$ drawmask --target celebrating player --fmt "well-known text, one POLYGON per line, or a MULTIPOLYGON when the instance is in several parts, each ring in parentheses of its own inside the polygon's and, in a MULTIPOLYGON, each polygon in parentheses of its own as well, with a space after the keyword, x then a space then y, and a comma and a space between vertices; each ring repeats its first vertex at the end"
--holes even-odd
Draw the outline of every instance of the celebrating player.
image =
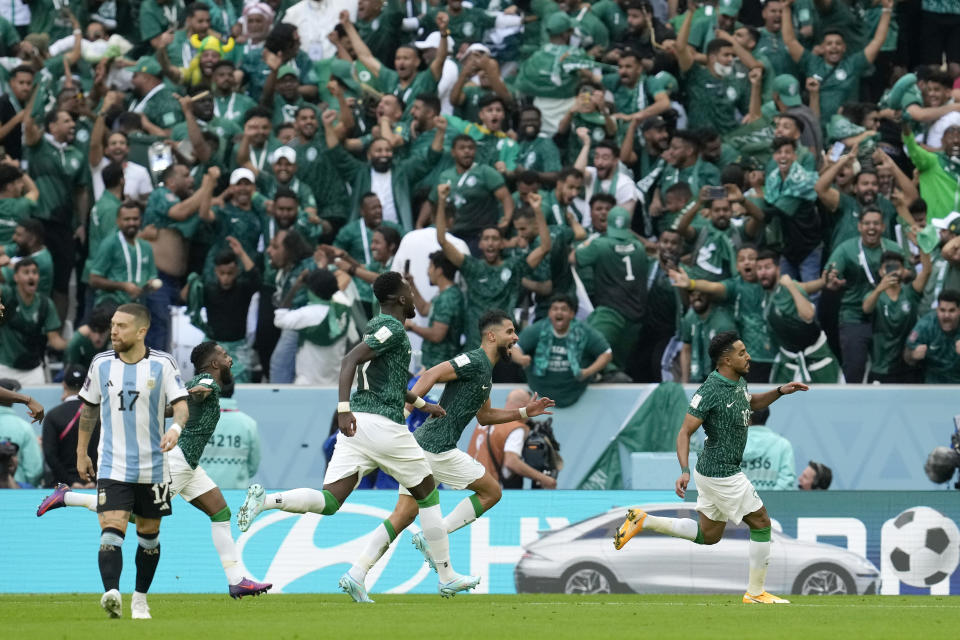
MULTIPOLYGON (((439 591, 445 598, 474 587, 480 582, 478 577, 458 575, 454 572, 449 559, 449 547, 435 482, 423 451, 404 423, 403 414, 405 400, 435 417, 443 416, 445 412, 439 405, 430 404, 406 389, 411 349, 402 321, 415 315, 412 291, 399 273, 390 271, 380 275, 373 284, 374 293, 381 306, 381 314, 373 318, 365 327, 363 340, 344 357, 339 382, 338 420, 340 429, 333 455, 326 469, 323 491, 301 488, 265 496, 263 486, 252 484, 237 517, 239 529, 246 531, 256 516, 264 509, 276 509, 296 513, 335 514, 365 474, 377 468, 396 478, 402 486, 407 488, 419 506, 421 525, 440 578, 439 591), (350 399, 351 385, 357 377, 357 390, 350 399)), ((341 578, 341 588, 348 589, 341 578)))
POLYGON ((750 356, 736 332, 727 330, 714 336, 709 345, 709 354, 716 367, 692 398, 677 440, 677 453, 682 472, 676 483, 676 494, 683 499, 690 479, 688 458, 691 435, 703 424, 707 439, 694 471, 698 496, 696 508, 700 515, 698 524, 695 520, 652 516, 637 507, 628 511, 626 520, 615 535, 614 546, 619 549, 644 528, 670 536, 686 539, 699 544, 715 544, 721 539, 727 519, 738 524, 744 520, 750 528, 748 587, 742 602, 749 604, 785 604, 790 602, 765 592, 764 585, 770 554, 771 522, 766 510, 755 489, 740 468, 752 412, 766 408, 781 396, 808 390, 808 385, 794 381, 761 394, 750 395, 743 377, 750 368, 750 356))
MULTIPOLYGON (((187 383, 189 415, 175 447, 170 452, 168 457, 171 479, 171 496, 178 495, 210 517, 212 538, 227 577, 230 597, 237 598, 264 593, 273 586, 268 583, 258 583, 243 576, 230 529, 231 513, 220 490, 198 463, 205 446, 216 428, 220 415, 219 395, 223 386, 234 384, 231 372, 232 359, 217 342, 208 341, 195 346, 190 357, 197 374, 187 383)), ((38 517, 52 509, 67 506, 82 506, 96 511, 96 495, 72 492, 68 486, 61 483, 51 495, 44 499, 37 511, 38 517)), ((173 410, 168 406, 168 414, 173 410)))
MULTIPOLYGON (((511 349, 518 339, 512 319, 503 311, 491 310, 479 319, 479 332, 482 337, 481 347, 456 356, 431 368, 422 375, 410 391, 418 397, 425 396, 436 383, 446 383, 439 405, 447 412, 444 416, 430 418, 413 433, 421 447, 435 479, 448 488, 458 490, 469 488, 474 494, 463 500, 443 520, 444 529, 449 533, 468 525, 499 501, 502 494, 498 480, 487 472, 484 466, 456 447, 465 427, 476 417, 481 424, 488 425, 520 420, 550 412, 545 410, 555 404, 548 398, 534 398, 527 406, 517 410, 491 409, 489 397, 493 367, 502 359, 509 359, 511 349)), ((346 574, 341 578, 340 585, 356 602, 371 602, 365 588, 364 581, 368 571, 376 563, 399 533, 413 522, 417 512, 417 506, 409 491, 401 486, 398 502, 391 516, 375 529, 364 551, 346 574)), ((423 535, 416 533, 413 538, 414 544, 433 568, 435 564, 423 535)))
POLYGON ((131 606, 132 618, 151 618, 146 596, 158 564, 160 555, 159 532, 160 518, 171 513, 167 452, 175 446, 188 416, 187 397, 176 363, 168 353, 147 349, 144 339, 150 324, 149 311, 143 305, 132 303, 118 306, 111 323, 111 340, 114 349, 97 355, 92 361, 80 395, 84 403, 80 414, 77 448, 77 472, 86 481, 97 480, 97 509, 101 530, 98 563, 105 592, 99 602, 111 617, 122 617, 122 602, 119 585, 123 562, 121 548, 131 511, 135 516, 138 545, 136 556, 136 583, 131 606), (99 473, 95 469, 87 453, 90 437, 99 417, 102 425, 99 449, 99 473), (174 421, 170 428, 164 431, 166 404, 172 405, 174 421))

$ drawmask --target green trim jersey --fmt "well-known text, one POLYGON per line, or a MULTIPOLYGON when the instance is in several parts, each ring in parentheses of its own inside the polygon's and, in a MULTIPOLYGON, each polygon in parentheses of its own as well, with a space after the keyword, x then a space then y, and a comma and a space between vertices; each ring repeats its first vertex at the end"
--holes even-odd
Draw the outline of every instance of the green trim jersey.
POLYGON ((360 365, 357 375, 357 389, 350 399, 352 411, 372 413, 381 415, 399 424, 404 424, 403 411, 407 387, 411 350, 411 346, 403 325, 393 316, 380 314, 370 320, 364 330, 363 341, 376 353, 374 358, 360 365))
POLYGON ((687 414, 702 420, 706 438, 703 451, 698 459, 696 470, 702 475, 710 477, 728 477, 741 471, 741 464, 751 418, 750 395, 747 390, 747 384, 743 378, 733 381, 713 370, 691 399, 687 414))
POLYGON ((488 400, 491 387, 493 366, 482 347, 458 355, 449 361, 457 375, 456 379, 446 383, 439 404, 446 410, 446 415, 439 417, 431 417, 414 432, 414 437, 424 450, 436 454, 440 454, 457 448, 457 443, 467 425, 475 418, 476 414, 488 400))
POLYGON ((214 432, 220 417, 220 409, 219 400, 221 388, 208 374, 197 374, 185 385, 188 391, 198 386, 210 389, 210 393, 200 400, 195 400, 193 395, 189 395, 187 399, 189 411, 189 417, 178 439, 178 444, 188 464, 195 469, 211 436, 214 432))

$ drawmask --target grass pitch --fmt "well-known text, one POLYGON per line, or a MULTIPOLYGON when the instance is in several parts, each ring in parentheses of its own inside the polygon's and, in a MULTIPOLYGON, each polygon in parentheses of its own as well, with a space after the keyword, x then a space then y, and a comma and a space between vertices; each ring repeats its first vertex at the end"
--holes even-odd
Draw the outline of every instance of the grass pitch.
POLYGON ((130 620, 130 594, 124 594, 124 620, 110 620, 99 607, 99 594, 0 595, 0 627, 3 637, 19 639, 144 638, 248 639, 305 638, 405 640, 478 638, 566 639, 619 638, 712 638, 891 638, 956 639, 960 622, 960 596, 793 597, 792 605, 762 606, 740 604, 740 596, 668 596, 462 595, 446 602, 438 596, 373 594, 375 605, 357 605, 344 595, 269 595, 237 602, 224 595, 150 595, 152 621, 130 620))

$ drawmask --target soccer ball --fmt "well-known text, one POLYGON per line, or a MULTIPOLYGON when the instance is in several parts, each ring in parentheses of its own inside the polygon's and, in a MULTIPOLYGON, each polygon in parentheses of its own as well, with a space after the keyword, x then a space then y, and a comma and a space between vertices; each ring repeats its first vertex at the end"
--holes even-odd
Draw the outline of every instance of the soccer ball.
POLYGON ((909 509, 899 514, 893 522, 892 536, 889 559, 898 579, 904 583, 917 587, 927 587, 940 582, 951 575, 957 567, 960 560, 960 531, 953 521, 932 508, 920 506, 909 509))

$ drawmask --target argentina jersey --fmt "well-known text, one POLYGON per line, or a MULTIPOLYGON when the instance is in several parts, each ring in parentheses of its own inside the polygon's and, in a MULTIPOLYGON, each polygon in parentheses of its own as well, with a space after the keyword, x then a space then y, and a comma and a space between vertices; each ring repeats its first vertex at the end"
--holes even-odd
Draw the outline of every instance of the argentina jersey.
POLYGON ((165 428, 165 406, 188 395, 174 359, 166 352, 147 349, 145 357, 134 364, 124 363, 113 349, 97 355, 92 361, 85 381, 79 395, 86 402, 100 406, 101 432, 98 450, 99 467, 98 478, 131 483, 151 484, 168 482, 170 477, 165 456, 161 450, 160 444, 165 428))

